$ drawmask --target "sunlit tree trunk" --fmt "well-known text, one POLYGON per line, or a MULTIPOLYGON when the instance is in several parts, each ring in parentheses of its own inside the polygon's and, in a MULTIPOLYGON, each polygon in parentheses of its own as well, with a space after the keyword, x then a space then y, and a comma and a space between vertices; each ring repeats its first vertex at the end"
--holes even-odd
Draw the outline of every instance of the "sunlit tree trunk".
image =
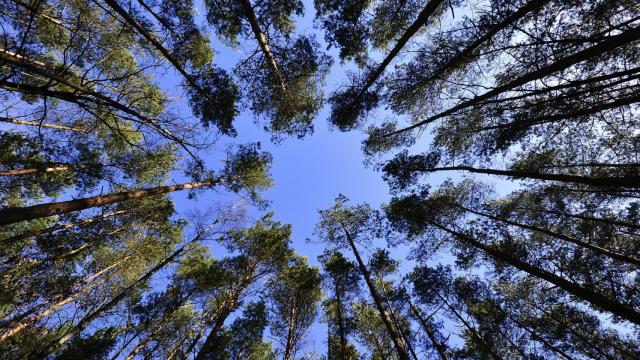
POLYGON ((74 212, 111 204, 129 200, 139 199, 151 196, 164 194, 176 191, 212 186, 221 182, 221 180, 207 180, 209 181, 187 183, 178 185, 162 186, 153 188, 129 191, 122 192, 73 200, 34 205, 23 207, 11 207, 0 210, 0 225, 6 225, 16 223, 22 221, 31 220, 74 212))
POLYGON ((274 56, 270 48, 265 35, 262 31, 258 19, 253 10, 253 8, 249 0, 238 0, 249 23, 254 34, 254 36, 264 56, 268 66, 274 77, 277 81, 283 93, 286 94, 287 88, 285 80, 281 73, 274 56))
POLYGON ((84 133, 88 133, 89 130, 79 128, 60 125, 52 124, 41 122, 33 121, 29 121, 17 119, 4 117, 0 117, 0 122, 12 123, 12 124, 32 126, 36 127, 47 128, 58 130, 70 131, 84 133))

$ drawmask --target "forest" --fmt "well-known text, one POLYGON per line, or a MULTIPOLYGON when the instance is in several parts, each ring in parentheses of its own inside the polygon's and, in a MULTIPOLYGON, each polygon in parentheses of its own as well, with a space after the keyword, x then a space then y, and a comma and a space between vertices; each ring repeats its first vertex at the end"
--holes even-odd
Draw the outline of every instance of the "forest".
POLYGON ((0 359, 347 360, 445 360, 640 359, 640 1, 631 0, 1 0, 0 9, 0 359))

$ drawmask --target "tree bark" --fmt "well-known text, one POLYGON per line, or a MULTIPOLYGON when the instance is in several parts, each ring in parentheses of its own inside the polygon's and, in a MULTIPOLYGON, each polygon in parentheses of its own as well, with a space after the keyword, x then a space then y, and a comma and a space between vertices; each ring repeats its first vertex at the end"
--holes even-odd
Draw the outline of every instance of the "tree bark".
MULTIPOLYGON (((535 211, 539 211, 550 214, 566 217, 578 219, 585 221, 589 221, 612 225, 622 227, 626 227, 631 229, 640 230, 640 225, 609 218, 601 218, 563 212, 551 210, 541 209, 532 209, 535 211)), ((525 210, 530 210, 529 208, 525 210)))
POLYGON ((568 360, 573 360, 575 359, 562 350, 556 347, 534 331, 518 320, 509 313, 501 308, 500 306, 496 305, 495 308, 516 324, 519 327, 524 330, 531 335, 534 340, 539 341, 545 346, 547 347, 564 358, 568 360))
POLYGON ((462 314, 449 303, 444 296, 437 292, 437 295, 454 315, 457 319, 461 321, 467 330, 472 334, 475 339, 481 343, 484 348, 488 351, 491 357, 495 360, 502 360, 502 359, 480 334, 462 315, 462 314))
POLYGON ((151 196, 159 195, 177 191, 204 187, 208 187, 222 183, 222 179, 207 180, 209 181, 186 183, 182 184, 121 192, 66 201, 48 203, 22 207, 10 207, 0 210, 0 225, 6 225, 28 220, 32 220, 79 211, 129 200, 139 199, 151 196))
POLYGON ((143 25, 136 21, 130 13, 120 6, 116 0, 104 0, 107 4, 110 7, 115 11, 131 26, 156 48, 186 80, 189 85, 204 96, 208 96, 195 81, 192 75, 188 73, 180 63, 173 56, 156 38, 153 34, 146 29, 143 25))
POLYGON ((363 261, 360 256, 354 242, 346 228, 341 224, 348 243, 355 257, 361 272, 366 282, 380 316, 394 344, 400 360, 409 360, 409 354, 404 339, 402 339, 400 335, 393 326, 392 322, 383 304, 380 296, 363 261))
POLYGON ((12 123, 12 124, 32 126, 59 130, 63 130, 84 133, 89 133, 90 131, 85 129, 79 128, 60 125, 46 123, 34 121, 29 121, 12 118, 0 117, 0 122, 12 123))
POLYGON ((176 306, 166 313, 156 326, 155 326, 151 332, 144 340, 137 344, 135 348, 128 354, 125 360, 131 360, 154 339, 157 333, 165 326, 167 322, 174 313, 178 309, 189 299, 196 289, 195 288, 189 292, 176 306))
POLYGON ((290 360, 294 345, 294 337, 295 325, 297 321, 296 307, 297 305, 297 294, 292 300, 289 322, 287 337, 283 358, 283 360, 290 360))
POLYGON ((342 310, 342 304, 340 296, 341 292, 338 285, 338 280, 334 278, 336 298, 336 302, 338 321, 338 327, 340 343, 341 353, 341 360, 345 360, 346 346, 346 334, 344 326, 342 310))
POLYGON ((509 16, 489 29, 485 34, 469 44, 460 52, 447 62, 436 69, 432 74, 421 82, 428 82, 436 80, 445 74, 448 70, 457 66, 475 53, 479 48, 481 46, 492 38, 499 32, 518 21, 531 12, 536 10, 547 4, 551 0, 532 0, 527 3, 509 16))
POLYGON ((22 321, 16 324, 2 334, 0 336, 0 342, 4 341, 9 338, 19 333, 28 326, 55 312, 63 306, 74 301, 79 297, 87 293, 92 289, 105 283, 107 279, 103 278, 101 281, 89 283, 72 295, 65 298, 52 305, 45 310, 33 317, 22 321))
POLYGON ((287 88, 285 80, 281 73, 269 46, 265 35, 260 28, 259 21, 254 12, 251 4, 249 0, 238 0, 249 23, 254 34, 254 36, 259 45, 273 76, 275 77, 284 95, 287 93, 287 88))

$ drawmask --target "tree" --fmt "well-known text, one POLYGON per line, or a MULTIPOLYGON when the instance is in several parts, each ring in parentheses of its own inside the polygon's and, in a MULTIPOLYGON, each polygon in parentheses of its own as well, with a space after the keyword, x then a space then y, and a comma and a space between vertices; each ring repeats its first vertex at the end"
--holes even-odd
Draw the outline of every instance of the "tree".
POLYGON ((209 321, 211 329, 203 344, 198 351, 195 359, 208 359, 215 355, 215 349, 219 348, 220 332, 228 316, 239 307, 251 286, 267 283, 269 278, 279 272, 287 263, 292 255, 289 246, 291 227, 272 220, 272 214, 267 214, 258 221, 253 227, 228 233, 222 241, 231 253, 240 253, 229 261, 228 269, 224 269, 226 279, 215 287, 218 294, 215 302, 222 304, 211 313, 217 314, 209 321))
POLYGON ((205 2, 208 11, 207 20, 215 29, 219 37, 233 44, 238 44, 238 37, 251 38, 259 48, 236 68, 236 73, 244 87, 251 109, 257 116, 266 118, 267 123, 265 128, 272 133, 275 140, 283 136, 295 136, 302 138, 313 130, 312 120, 317 114, 323 102, 322 84, 331 64, 331 59, 318 51, 318 45, 314 38, 309 36, 292 37, 295 27, 293 16, 303 15, 303 6, 300 1, 288 0, 266 3, 243 0, 237 2, 225 0, 209 0, 205 2))
POLYGON ((282 346, 283 360, 295 359, 295 354, 299 351, 306 332, 313 323, 317 317, 318 305, 322 295, 321 290, 321 279, 319 269, 308 265, 305 257, 294 257, 277 275, 269 284, 269 292, 271 301, 270 308, 270 326, 271 332, 278 340, 282 346))
POLYGON ((400 360, 410 359, 406 342, 393 322, 389 310, 385 305, 381 296, 376 288, 370 273, 360 255, 354 242, 372 233, 371 229, 376 227, 373 210, 368 205, 361 205, 353 207, 346 206, 347 197, 341 196, 336 199, 335 205, 331 208, 320 212, 321 220, 316 231, 318 236, 328 242, 341 247, 349 247, 356 259, 360 272, 366 283, 377 310, 393 343, 400 360))
POLYGON ((350 344, 348 337, 354 332, 354 320, 350 310, 350 305, 354 300, 359 292, 359 287, 360 275, 357 269, 357 265, 344 257, 339 251, 335 250, 331 251, 326 250, 319 258, 323 266, 323 282, 326 290, 324 295, 333 294, 324 301, 325 316, 327 317, 329 330, 328 342, 332 358, 345 360, 358 358, 357 352, 354 346, 350 344))

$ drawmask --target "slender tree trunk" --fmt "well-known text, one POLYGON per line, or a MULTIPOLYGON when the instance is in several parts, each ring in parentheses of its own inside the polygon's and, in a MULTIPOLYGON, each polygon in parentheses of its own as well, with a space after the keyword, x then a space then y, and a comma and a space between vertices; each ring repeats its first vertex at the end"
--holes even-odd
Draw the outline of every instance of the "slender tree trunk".
POLYGON ((386 137, 396 135, 428 124, 437 120, 453 114, 463 109, 471 107, 505 92, 533 81, 566 69, 585 60, 599 56, 623 46, 627 45, 640 39, 640 31, 634 28, 625 31, 617 35, 609 36, 597 44, 577 52, 538 69, 525 74, 493 89, 483 94, 474 97, 435 115, 431 116, 426 119, 404 128, 392 132, 386 135, 386 137))
POLYGON ((87 250, 90 245, 86 243, 62 254, 51 257, 41 260, 31 260, 25 264, 21 263, 16 264, 15 266, 5 271, 0 273, 0 278, 5 278, 10 275, 16 272, 21 271, 35 267, 41 267, 45 264, 50 263, 70 257, 87 250))
POLYGON ((345 234, 345 236, 357 261, 360 270, 366 282, 380 316, 394 344, 400 360, 409 360, 409 356, 406 344, 400 335, 393 326, 392 322, 383 304, 380 296, 375 286, 365 265, 358 252, 354 242, 344 225, 341 225, 345 234))
POLYGON ((438 341, 436 335, 435 331, 429 323, 424 318, 420 310, 416 307, 414 305, 410 299, 408 299, 410 310, 414 315, 422 327, 433 346, 436 350, 442 360, 449 360, 449 359, 446 353, 446 346, 438 341))
POLYGON ((606 188, 617 187, 640 188, 640 176, 601 177, 594 177, 582 175, 554 174, 549 174, 529 171, 513 170, 505 170, 482 168, 476 168, 469 166, 451 166, 449 167, 439 167, 428 169, 424 169, 425 172, 454 171, 467 171, 473 173, 485 174, 490 175, 505 176, 518 179, 536 179, 546 181, 554 181, 566 183, 572 183, 583 184, 596 187, 604 187, 606 188))
POLYGON ((405 31, 385 58, 369 75, 364 85, 358 93, 361 97, 377 80, 383 73, 387 67, 400 52, 412 37, 428 22, 444 1, 445 0, 430 0, 425 6, 414 21, 405 31))
POLYGON ((495 351, 485 340, 481 335, 459 312, 454 306, 449 303, 444 296, 439 293, 436 293, 446 306, 454 315, 458 320, 460 320, 465 327, 480 344, 487 350, 491 357, 495 360, 503 360, 495 351))
MULTIPOLYGON (((90 167, 85 165, 58 165, 56 166, 46 166, 35 168, 16 169, 0 170, 0 176, 16 176, 36 174, 41 174, 58 172, 62 172, 90 167)), ((96 165, 97 167, 102 165, 96 165)))
MULTIPOLYGON (((219 334, 226 320, 233 310, 234 309, 227 308, 222 311, 220 315, 217 316, 211 328, 210 332, 202 346, 194 359, 199 360, 205 359, 206 355, 212 354, 212 350, 215 346, 219 339, 219 334)), ((235 302, 229 306, 235 308, 236 304, 235 302)))
POLYGON ((190 86, 205 96, 208 96, 195 81, 192 75, 187 72, 184 67, 156 38, 151 32, 133 18, 130 13, 120 6, 116 0, 104 0, 107 4, 110 7, 115 11, 131 26, 149 42, 158 50, 185 79, 190 86))
POLYGON ((346 348, 346 332, 345 332, 343 316, 342 311, 342 304, 340 296, 341 291, 338 286, 338 280, 334 278, 335 287, 337 312, 338 320, 338 325, 339 337, 341 352, 340 359, 345 360, 346 348))
POLYGON ((84 87, 76 83, 63 78, 57 75, 55 68, 42 62, 24 57, 18 54, 15 54, 0 47, 0 59, 15 66, 22 68, 28 71, 67 86, 76 91, 71 92, 48 90, 42 87, 35 87, 28 85, 16 84, 7 82, 3 82, 10 87, 15 87, 19 90, 27 90, 31 89, 42 94, 49 94, 63 100, 73 101, 84 100, 92 101, 102 105, 109 106, 135 117, 149 122, 153 122, 148 118, 127 105, 121 103, 103 94, 84 87))
POLYGON ((125 360, 131 360, 143 349, 152 341, 161 329, 163 329, 166 324, 171 317, 175 312, 178 309, 192 296, 196 289, 195 288, 187 294, 184 297, 176 306, 176 307, 167 312, 154 328, 153 328, 151 332, 144 340, 137 344, 135 348, 126 356, 125 360))
POLYGON ((555 346, 524 324, 518 320, 508 312, 504 310, 499 306, 495 306, 496 309, 503 314, 512 321, 519 327, 524 330, 531 335, 533 340, 539 341, 545 346, 564 358, 568 360, 574 360, 574 358, 569 355, 565 352, 555 346))
POLYGON ((73 82, 67 80, 56 75, 50 66, 39 61, 29 59, 0 48, 0 59, 19 67, 52 80, 55 82, 68 86, 74 90, 74 92, 54 90, 44 87, 6 81, 0 81, 0 86, 8 90, 43 96, 49 96, 85 107, 84 100, 100 106, 107 106, 115 109, 141 120, 142 123, 156 131, 162 136, 177 143, 182 147, 191 155, 190 151, 183 141, 169 131, 163 128, 154 120, 125 104, 123 104, 103 94, 83 87, 73 82))
MULTIPOLYGON (((211 311, 206 314, 201 322, 202 326, 191 343, 188 347, 185 353, 188 357, 194 349, 197 344, 211 324, 213 324, 216 318, 215 316, 215 312, 211 311)), ((172 355, 167 358, 172 359, 172 355)))
POLYGON ((529 117, 502 124, 481 127, 473 130, 473 132, 478 132, 505 129, 513 127, 520 129, 524 129, 543 124, 563 121, 568 119, 581 118, 604 111, 634 104, 640 101, 640 96, 637 92, 631 95, 618 98, 613 101, 610 101, 598 104, 594 106, 581 108, 574 112, 556 114, 537 117, 529 117))
MULTIPOLYGON (((11 328, 0 336, 0 342, 20 332, 29 325, 34 323, 48 315, 53 313, 65 305, 73 301, 82 295, 85 294, 92 289, 104 283, 108 279, 104 278, 99 281, 94 283, 93 281, 115 268, 131 257, 131 255, 127 255, 105 268, 88 277, 81 282, 85 284, 85 286, 71 295, 63 299, 52 305, 45 310, 34 317, 20 322, 16 324, 13 320, 11 324, 7 324, 7 327, 11 326, 11 328)), ((54 299, 60 299, 57 295, 54 299)), ((49 302, 48 300, 45 304, 49 302)))
MULTIPOLYGON (((596 88, 604 89, 608 87, 612 84, 618 84, 637 79, 638 77, 637 73, 640 71, 640 67, 636 67, 627 70, 619 71, 599 76, 595 76, 584 79, 575 80, 552 86, 546 85, 542 89, 529 90, 522 94, 504 98, 499 98, 488 100, 484 103, 491 104, 509 102, 524 99, 532 96, 539 95, 548 94, 552 92, 572 88, 578 88, 582 86, 614 79, 618 78, 627 77, 611 83, 604 84, 596 88)), ((596 85, 592 85, 586 88, 582 93, 591 92, 596 85)), ((573 92, 571 95, 576 96, 573 92)))
POLYGON ((46 123, 34 121, 29 121, 12 118, 0 117, 0 122, 12 123, 12 124, 32 126, 59 130, 72 131, 74 132, 87 133, 91 131, 79 128, 60 125, 46 123))
POLYGON ((489 41, 499 32, 514 24, 528 14, 540 8, 550 2, 550 0, 533 0, 528 2, 523 6, 501 21, 493 26, 484 34, 466 46, 465 48, 444 64, 440 66, 429 76, 420 82, 423 83, 427 83, 441 78, 446 72, 464 62, 470 57, 477 52, 480 47, 489 41))
POLYGON ((610 299, 556 275, 514 258, 507 254, 499 250, 485 244, 466 234, 455 231, 436 223, 431 223, 436 227, 454 236, 460 240, 483 251, 492 258, 506 263, 516 268, 533 276, 549 282, 557 286, 572 295, 589 303, 594 306, 640 326, 640 312, 629 306, 610 299))
POLYGON ((199 233, 191 240, 186 243, 149 270, 142 276, 122 290, 109 301, 103 304, 96 310, 86 316, 70 329, 57 338, 50 342, 39 351, 37 355, 41 357, 47 355, 52 351, 61 346, 74 336, 80 332, 88 325, 100 316, 115 306, 139 286, 143 284, 159 271, 171 262, 177 259, 188 251, 188 247, 195 242, 199 241, 218 220, 217 220, 208 227, 199 233))
MULTIPOLYGON (((532 209, 535 211, 539 211, 550 214, 566 217, 578 219, 582 220, 587 221, 597 222, 621 227, 626 227, 631 229, 640 230, 640 225, 627 222, 625 222, 610 218, 601 218, 590 216, 581 215, 551 210, 541 209, 532 209)), ((529 208, 525 210, 530 210, 529 208)))
POLYGON ((294 341, 294 337, 295 325, 297 321, 297 315, 296 311, 297 301, 297 295, 292 300, 289 322, 287 337, 283 358, 283 360, 290 360, 292 351, 295 344, 294 341))
POLYGON ((254 34, 254 36, 259 45, 267 63, 267 64, 281 89, 284 95, 287 93, 287 88, 285 80, 280 71, 276 61, 270 48, 265 35, 261 30, 258 18, 256 16, 252 6, 249 0, 238 0, 238 1, 242 7, 244 14, 248 21, 254 34))
POLYGON ((12 327, 7 331, 0 335, 0 342, 1 342, 17 334, 23 330, 28 326, 37 322, 43 318, 55 312, 63 306, 72 302, 81 296, 88 293, 92 289, 105 283, 107 279, 104 278, 100 281, 90 283, 72 295, 67 297, 46 309, 34 317, 20 322, 12 327))
MULTIPOLYGON (((611 356, 604 352, 600 346, 591 342, 591 340, 584 335, 575 330, 571 325, 557 318, 546 310, 536 304, 531 303, 532 306, 537 309, 557 323, 561 325, 569 332, 579 339, 585 344, 594 350, 599 354, 605 358, 609 360, 615 360, 611 356)), ((590 356, 588 353, 584 355, 590 356)))
POLYGON ((6 245, 8 244, 12 244, 16 242, 27 238, 49 234, 59 230, 67 229, 92 223, 96 221, 128 213, 124 210, 120 210, 114 212, 103 214, 93 217, 81 220, 77 222, 64 224, 59 224, 48 227, 43 229, 39 229, 33 230, 26 232, 1 240, 0 239, 0 244, 6 245))
POLYGON ((332 350, 331 343, 332 336, 331 333, 331 325, 328 321, 327 326, 327 359, 332 359, 332 355, 331 350, 332 350))
POLYGON ((452 205, 470 213, 524 229, 530 230, 562 240, 590 250, 604 256, 610 257, 612 259, 636 266, 640 266, 640 260, 638 259, 614 252, 598 246, 590 244, 581 240, 532 225, 523 224, 482 212, 477 211, 457 204, 452 205))
POLYGON ((151 196, 159 195, 182 190, 213 186, 221 183, 222 179, 217 179, 200 182, 195 182, 169 186, 164 186, 146 189, 128 191, 84 198, 80 199, 42 204, 23 207, 11 207, 0 210, 0 225, 6 225, 16 223, 22 221, 31 220, 74 212, 134 199, 139 199, 151 196))
POLYGON ((159 24, 160 24, 172 34, 176 39, 180 39, 180 35, 175 32, 172 25, 165 20, 165 19, 160 16, 146 3, 142 0, 137 0, 138 3, 157 20, 159 24))
POLYGON ((225 303, 224 307, 220 313, 216 318, 212 328, 204 343, 196 355, 195 360, 201 360, 214 349, 219 338, 219 334, 226 320, 231 313, 237 309, 241 295, 255 280, 256 270, 255 266, 250 266, 244 274, 237 288, 230 291, 232 291, 229 302, 225 303))

